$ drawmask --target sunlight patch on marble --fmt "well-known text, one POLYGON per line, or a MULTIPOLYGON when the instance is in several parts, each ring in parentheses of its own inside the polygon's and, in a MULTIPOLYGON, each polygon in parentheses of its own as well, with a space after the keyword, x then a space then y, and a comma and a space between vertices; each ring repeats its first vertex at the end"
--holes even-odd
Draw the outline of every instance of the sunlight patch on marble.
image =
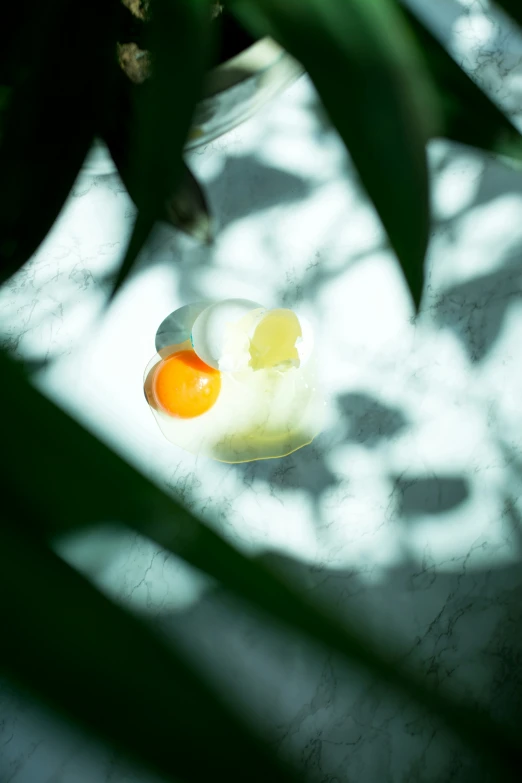
MULTIPOLYGON (((472 204, 448 222, 448 230, 437 232, 432 239, 429 251, 428 262, 433 258, 437 259, 436 265, 430 265, 430 281, 433 290, 437 289, 439 299, 444 295, 444 291, 478 278, 500 272, 504 267, 507 276, 510 264, 515 265, 522 246, 522 192, 510 192, 499 195, 494 195, 484 203, 472 204)), ((465 304, 466 291, 463 289, 458 299, 459 307, 465 304)), ((473 294, 470 290, 468 297, 471 303, 473 294)))
POLYGON ((480 186, 481 176, 485 169, 485 161, 475 153, 468 153, 464 152, 450 160, 438 174, 432 186, 432 206, 434 217, 439 220, 445 220, 453 218, 467 208, 472 205, 480 186))
POLYGON ((456 0, 457 3, 465 8, 471 9, 475 8, 476 9, 482 9, 487 10, 490 6, 489 0, 456 0))
MULTIPOLYGON (((365 258, 364 262, 346 270, 343 274, 325 283, 318 291, 317 302, 322 321, 322 333, 325 349, 335 345, 339 351, 348 346, 352 349, 363 344, 370 353, 384 342, 394 340, 409 332, 408 320, 413 314, 413 306, 398 263, 391 252, 378 251, 365 258)), ((335 373, 335 365, 330 369, 335 373)))
POLYGON ((109 525, 100 525, 62 536, 54 544, 53 548, 65 561, 85 576, 107 595, 122 604, 151 615, 173 611, 182 611, 198 601, 211 586, 212 581, 179 559, 156 546, 153 542, 125 528, 113 528, 109 525))
POLYGON ((469 276, 488 271, 497 267, 508 258, 512 250, 518 251, 522 242, 522 193, 505 193, 476 208, 461 218, 457 226, 457 236, 465 247, 466 257, 462 253, 458 266, 463 274, 469 276))
POLYGON ((472 12, 473 6, 470 6, 470 13, 460 17, 453 23, 451 45, 454 53, 460 58, 469 58, 468 66, 472 67, 476 66, 480 48, 491 47, 499 33, 498 26, 492 17, 481 12, 472 12))

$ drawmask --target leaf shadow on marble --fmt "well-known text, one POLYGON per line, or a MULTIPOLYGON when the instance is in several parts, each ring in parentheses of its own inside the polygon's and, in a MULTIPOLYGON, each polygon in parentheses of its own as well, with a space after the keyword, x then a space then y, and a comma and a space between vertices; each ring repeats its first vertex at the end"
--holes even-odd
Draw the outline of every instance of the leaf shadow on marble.
MULTIPOLYGON (((212 210, 216 227, 215 245, 205 246, 179 234, 165 226, 159 226, 149 240, 136 266, 136 273, 160 260, 173 265, 177 278, 173 288, 176 299, 184 304, 207 298, 211 294, 205 286, 207 275, 219 267, 216 263, 216 248, 224 234, 237 223, 262 211, 295 203, 304 203, 312 186, 305 178, 285 169, 276 167, 252 154, 226 157, 220 173, 206 180, 204 184, 212 210)), ((241 278, 249 280, 249 249, 246 253, 243 270, 237 269, 231 270, 233 279, 232 288, 241 278)), ((275 267, 280 268, 280 256, 273 254, 269 259, 275 267)))
MULTIPOLYGON (((341 154, 334 164, 329 158, 327 167, 318 171, 305 160, 301 171, 295 159, 290 160, 287 167, 270 162, 257 153, 225 155, 221 170, 204 181, 217 225, 216 244, 214 248, 189 247, 182 237, 183 250, 188 259, 179 273, 178 294, 183 303, 210 294, 201 288, 205 273, 217 268, 230 280, 231 291, 238 285, 252 281, 257 287, 264 282, 255 264, 262 264, 268 275, 276 278, 270 297, 276 304, 290 307, 306 302, 315 303, 323 286, 343 275, 348 269, 384 248, 386 241, 377 221, 361 240, 359 223, 361 204, 367 202, 361 187, 351 174, 353 167, 344 147, 338 144, 341 154), (248 223, 249 240, 245 242, 244 269, 235 264, 226 269, 221 256, 216 264, 215 248, 229 230, 263 212, 283 207, 279 214, 274 213, 274 221, 248 223), (331 185, 333 175, 338 177, 340 169, 347 174, 342 188, 326 196, 326 202, 317 203, 317 219, 307 208, 315 191, 331 185), (347 245, 341 256, 342 263, 333 266, 328 264, 329 247, 338 243, 347 245), (310 230, 301 233, 294 222, 302 207, 310 230), (357 228, 358 238, 353 247, 347 239, 351 225, 357 228), (254 261, 252 274, 249 268, 249 257, 254 261), (329 206, 325 215, 325 203, 329 206), (351 207, 359 207, 359 213, 351 207)), ((315 99, 300 108, 299 118, 304 119, 305 129, 312 122, 314 143, 320 150, 324 146, 323 133, 336 138, 336 131, 329 125, 321 123, 319 102, 315 99)), ((267 123, 267 134, 287 140, 294 136, 297 144, 306 132, 294 116, 294 125, 288 118, 283 128, 278 124, 272 129, 267 123)), ((241 232, 234 240, 236 246, 246 239, 241 232)), ((369 217, 364 213, 365 225, 369 217)))
POLYGON ((398 496, 398 512, 405 521, 410 521, 421 515, 432 515, 443 514, 460 507, 468 498, 470 494, 469 482, 461 476, 447 475, 428 476, 409 474, 403 474, 397 477, 392 477, 393 487, 398 496))
MULTIPOLYGON (((487 358, 501 336, 509 311, 519 300, 522 293, 522 236, 518 227, 522 219, 522 171, 511 168, 492 156, 488 156, 478 179, 477 186, 471 198, 450 217, 434 220, 433 229, 435 233, 443 232, 453 244, 466 243, 471 257, 476 254, 480 271, 474 276, 440 288, 429 308, 430 314, 437 326, 451 330, 460 340, 471 362, 478 363, 487 358), (494 270, 484 272, 483 268, 492 266, 494 270)), ((434 170, 439 174, 447 167, 457 163, 463 151, 475 152, 456 145, 445 153, 434 170)))
MULTIPOLYGON (((350 474, 336 472, 330 457, 333 448, 342 445, 355 445, 373 451, 384 447, 408 431, 409 421, 405 413, 397 407, 391 406, 369 393, 361 390, 356 392, 346 392, 336 398, 338 418, 334 426, 324 431, 309 445, 284 458, 231 465, 230 468, 241 476, 241 482, 251 487, 257 481, 263 482, 270 493, 284 503, 285 492, 299 491, 305 494, 311 506, 312 518, 317 534, 322 538, 329 538, 329 527, 324 525, 322 503, 337 491, 342 483, 348 488, 350 483, 350 474)), ((434 506, 435 500, 428 499, 428 503, 434 506)))
MULTIPOLYGON (((293 757, 311 782, 370 783, 380 780, 390 783, 499 783, 500 778, 492 776, 440 728, 440 724, 357 669, 348 667, 334 656, 256 614, 219 586, 210 585, 208 591, 189 607, 150 617, 159 630, 174 640, 225 696, 268 740, 277 753, 293 757)), ((490 705, 495 715, 516 726, 522 718, 522 638, 519 632, 522 615, 519 561, 505 568, 470 568, 467 554, 441 566, 432 560, 419 561, 408 557, 379 576, 369 567, 335 568, 326 561, 310 563, 269 551, 256 558, 317 601, 328 605, 338 616, 352 619, 359 617, 405 661, 421 661, 430 682, 490 705)), ((71 738, 45 717, 25 727, 20 741, 20 726, 14 734, 25 749, 47 738, 35 761, 44 754, 59 758, 65 781, 70 765, 79 768, 76 758, 85 759, 84 739, 71 738)), ((124 762, 114 758, 109 777, 116 783, 127 781, 124 762)), ((513 502, 505 509, 519 538, 522 534, 522 520, 513 502)), ((6 769, 11 771, 17 741, 3 748, 6 769)), ((26 755, 20 761, 19 780, 26 783, 25 772, 36 768, 26 755)), ((95 765, 99 749, 90 746, 87 755, 95 765)))
MULTIPOLYGON (((311 304, 316 307, 322 291, 323 287, 342 279, 343 275, 357 265, 364 262, 386 247, 383 242, 378 242, 367 250, 356 253, 347 253, 344 264, 338 267, 330 268, 325 262, 326 253, 322 250, 317 250, 313 247, 307 248, 303 255, 307 262, 305 269, 300 273, 287 273, 287 278, 277 291, 277 298, 284 307, 298 307, 304 304, 311 304)), ((264 240, 267 253, 276 259, 281 253, 277 241, 272 237, 267 235, 264 240)), ((337 221, 333 221, 327 233, 325 230, 325 239, 329 234, 335 236, 340 226, 337 221)), ((342 226, 346 225, 347 220, 342 220, 342 226)))
MULTIPOLYGON (((247 717, 255 716, 280 752, 293 755, 312 780, 373 783, 377 780, 418 783, 451 780, 455 783, 497 783, 498 779, 441 729, 441 724, 356 669, 348 669, 331 655, 254 615, 218 588, 205 594, 199 603, 181 613, 158 619, 163 630, 179 639, 201 667, 214 676, 223 692, 235 697, 247 717)), ((406 560, 377 578, 361 569, 330 568, 328 562, 311 564, 274 552, 264 554, 258 559, 342 617, 365 621, 379 640, 385 636, 401 661, 421 663, 431 684, 491 707, 496 718, 516 727, 522 718, 522 678, 519 662, 522 658, 520 564, 488 569, 464 568, 467 556, 453 562, 454 572, 431 563, 406 560)))
POLYGON ((219 230, 223 230, 232 223, 259 211, 296 201, 305 201, 311 190, 311 184, 293 172, 276 167, 251 154, 236 156, 227 156, 220 174, 207 184, 217 215, 219 230), (243 190, 237 187, 238 182, 242 184, 243 190))
POLYGON ((342 422, 342 438, 346 442, 359 444, 369 448, 374 448, 403 434, 409 425, 409 421, 403 410, 386 404, 364 391, 355 391, 342 393, 336 398, 337 407, 340 413, 342 422))
POLYGON ((501 336, 511 307, 519 301, 522 295, 522 249, 520 255, 511 259, 499 270, 479 276, 474 279, 447 288, 438 299, 434 316, 435 323, 442 328, 449 328, 461 341, 471 362, 478 363, 487 358, 501 336))
MULTIPOLYGON (((21 299, 25 298, 23 305, 28 311, 27 322, 12 337, 8 332, 4 340, 8 348, 18 354, 18 344, 38 331, 43 343, 49 332, 49 348, 34 353, 34 362, 50 361, 60 355, 60 348, 53 345, 62 323, 74 319, 76 313, 89 305, 89 299, 104 297, 114 277, 120 248, 118 243, 97 248, 100 256, 110 250, 111 262, 107 271, 94 274, 86 267, 90 259, 79 257, 78 250, 74 243, 64 248, 51 279, 43 278, 42 270, 58 262, 43 255, 21 271, 13 281, 13 298, 16 293, 16 310, 13 314, 19 321, 21 310, 21 299), (39 302, 44 293, 44 303, 39 302)), ((305 178, 264 162, 253 154, 226 157, 221 173, 206 183, 219 231, 224 231, 231 225, 248 215, 285 204, 305 201, 311 187, 305 178)), ((206 274, 216 266, 214 247, 208 247, 182 235, 170 226, 158 224, 142 250, 130 278, 159 263, 171 264, 178 278, 172 281, 173 296, 186 303, 202 298, 201 286, 206 274)), ((248 274, 248 259, 245 259, 245 273, 248 274)), ((281 262, 274 256, 274 265, 281 262)))
POLYGON ((318 502, 323 494, 338 484, 338 479, 328 467, 324 459, 324 452, 320 445, 320 436, 312 444, 301 449, 286 457, 271 460, 234 464, 230 467, 242 475, 242 479, 247 485, 251 485, 255 480, 260 480, 266 483, 271 493, 275 495, 282 491, 304 490, 314 504, 318 502))
POLYGON ((407 418, 396 409, 389 407, 368 393, 353 393, 357 405, 350 406, 350 393, 340 396, 346 404, 339 409, 339 419, 334 426, 325 430, 310 444, 288 456, 282 458, 230 465, 229 470, 239 476, 241 484, 256 492, 256 483, 260 492, 267 493, 283 506, 298 493, 305 498, 307 506, 307 516, 320 546, 337 544, 339 520, 332 524, 330 517, 332 508, 339 508, 347 497, 355 496, 349 469, 337 471, 333 449, 345 445, 359 446, 375 454, 379 448, 385 448, 394 439, 407 432, 407 418))

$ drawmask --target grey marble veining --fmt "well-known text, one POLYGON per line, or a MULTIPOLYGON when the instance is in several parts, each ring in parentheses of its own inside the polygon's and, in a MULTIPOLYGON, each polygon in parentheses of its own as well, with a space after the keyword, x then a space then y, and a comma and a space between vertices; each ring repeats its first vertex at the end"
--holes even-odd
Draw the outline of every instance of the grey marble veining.
MULTIPOLYGON (((3 342, 27 361, 52 360, 36 377, 40 387, 131 461, 248 552, 297 580, 310 595, 329 602, 341 616, 359 615, 407 660, 423 662, 431 682, 489 706, 497 716, 516 724, 522 718, 522 570, 522 408, 522 174, 478 152, 441 141, 430 145, 434 220, 423 309, 415 320, 396 261, 388 252, 381 229, 335 133, 325 123, 309 81, 304 77, 247 123, 190 157, 205 184, 220 226, 216 245, 209 250, 165 229, 155 233, 144 252, 137 271, 106 316, 101 315, 108 278, 117 267, 134 211, 123 187, 105 163, 80 175, 66 210, 36 257, 0 292, 0 326, 3 342), (163 439, 143 399, 142 378, 159 324, 176 306, 210 297, 234 296, 294 307, 313 321, 320 350, 320 371, 328 402, 328 425, 312 445, 282 460, 226 466, 181 452, 163 439)), ((218 687, 233 695, 246 719, 265 731, 282 754, 290 754, 323 783, 440 783, 480 783, 491 779, 434 720, 358 672, 288 634, 276 633, 195 572, 140 537, 108 526, 59 543, 60 553, 118 601, 146 615, 187 650, 218 687)), ((153 779, 44 715, 9 687, 0 687, 0 783, 149 783, 153 779)), ((462 64, 520 122, 521 42, 482 2, 439 2, 421 6, 462 64)))

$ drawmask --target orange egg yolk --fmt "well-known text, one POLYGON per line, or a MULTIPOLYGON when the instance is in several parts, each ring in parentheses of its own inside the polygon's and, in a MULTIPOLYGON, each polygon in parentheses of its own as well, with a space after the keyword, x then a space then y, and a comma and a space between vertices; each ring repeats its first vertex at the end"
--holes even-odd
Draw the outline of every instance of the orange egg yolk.
POLYGON ((209 410, 215 403, 219 395, 221 387, 221 373, 202 362, 193 350, 183 350, 168 357, 160 363, 154 375, 152 387, 154 399, 159 407, 167 414, 181 418, 193 418, 199 416, 209 410))

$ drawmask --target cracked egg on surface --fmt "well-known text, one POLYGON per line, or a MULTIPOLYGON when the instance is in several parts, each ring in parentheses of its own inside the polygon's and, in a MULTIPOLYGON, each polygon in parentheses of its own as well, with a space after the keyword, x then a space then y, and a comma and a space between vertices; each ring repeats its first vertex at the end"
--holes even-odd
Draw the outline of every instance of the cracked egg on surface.
POLYGON ((146 367, 144 381, 145 395, 161 430, 168 440, 191 453, 204 455, 223 462, 234 463, 285 456, 310 443, 323 427, 324 403, 316 384, 312 331, 307 321, 288 309, 267 309, 258 303, 242 299, 231 299, 214 303, 204 302, 188 305, 177 310, 162 323, 156 338, 157 353, 146 367))

